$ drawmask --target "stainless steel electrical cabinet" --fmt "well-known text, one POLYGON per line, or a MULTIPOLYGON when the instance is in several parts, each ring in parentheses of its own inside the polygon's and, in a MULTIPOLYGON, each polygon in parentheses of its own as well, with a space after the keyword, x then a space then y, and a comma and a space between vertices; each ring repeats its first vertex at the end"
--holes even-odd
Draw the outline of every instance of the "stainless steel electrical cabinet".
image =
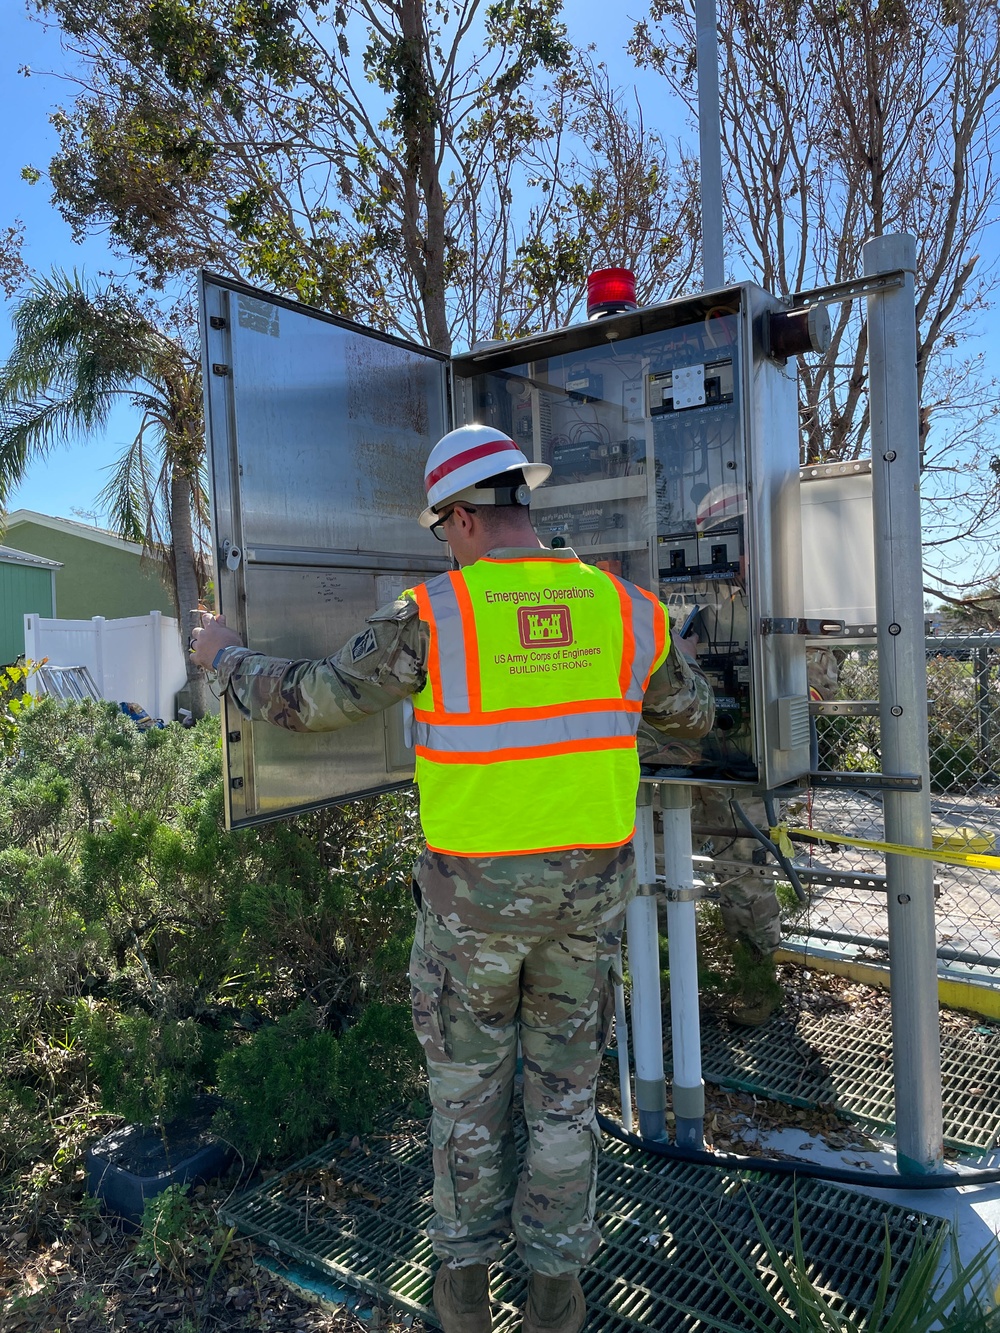
MULTIPOLYGON (((805 668, 795 366, 767 355, 768 317, 783 304, 749 283, 448 358, 222 279, 202 276, 202 306, 207 417, 213 488, 213 520, 221 608, 254 648, 284 656, 315 657, 332 654, 374 608, 404 587, 447 567, 446 552, 414 521, 423 504, 423 462, 438 437, 454 425, 475 421, 495 425, 515 439, 530 458, 552 464, 552 478, 532 497, 535 528, 546 545, 574 547, 584 560, 658 591, 671 610, 672 633, 696 632, 699 660, 716 690, 717 725, 703 742, 663 744, 663 736, 644 727, 640 745, 644 775, 659 780, 775 787, 797 780, 809 770, 809 710, 805 668)), ((224 701, 229 817, 235 825, 385 789, 410 777, 399 709, 340 733, 306 736, 247 722, 224 701)))

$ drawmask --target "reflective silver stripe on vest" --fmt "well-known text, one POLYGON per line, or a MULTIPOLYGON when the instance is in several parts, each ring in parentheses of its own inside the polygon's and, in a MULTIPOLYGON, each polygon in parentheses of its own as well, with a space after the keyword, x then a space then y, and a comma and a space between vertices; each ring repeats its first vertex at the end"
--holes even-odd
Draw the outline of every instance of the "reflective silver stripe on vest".
POLYGON ((442 696, 441 705, 444 711, 451 713, 469 711, 464 630, 458 600, 449 574, 443 574, 426 583, 425 587, 437 628, 437 644, 442 696))
POLYGON ((597 739, 636 736, 641 714, 615 710, 570 714, 527 721, 511 721, 477 724, 442 725, 418 721, 414 723, 415 744, 431 750, 462 753, 481 753, 597 739))
POLYGON ((630 598, 632 609, 632 625, 635 644, 635 652, 631 680, 624 697, 629 700, 642 700, 645 681, 655 661, 656 649, 655 617, 657 613, 657 607, 631 583, 622 580, 621 584, 630 598))

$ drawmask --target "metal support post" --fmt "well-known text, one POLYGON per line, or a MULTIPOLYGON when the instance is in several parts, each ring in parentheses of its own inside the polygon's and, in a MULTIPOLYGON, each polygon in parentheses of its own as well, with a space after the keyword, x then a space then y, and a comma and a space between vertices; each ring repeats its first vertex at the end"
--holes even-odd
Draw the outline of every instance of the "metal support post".
POLYGON ((650 788, 642 786, 639 793, 635 840, 639 894, 627 907, 626 922, 628 958, 631 983, 632 1033, 635 1062, 635 1095, 640 1135, 652 1139, 665 1140, 665 1085, 661 1004, 659 945, 656 898, 653 816, 650 788))
POLYGON ((722 179, 718 33, 715 0, 696 0, 695 12, 696 24, 702 242, 704 285, 706 290, 722 287, 724 282, 723 183, 722 179))
POLYGON ((660 789, 667 912, 673 1065, 672 1099, 677 1144, 694 1148, 702 1148, 705 1107, 704 1082, 702 1076, 697 960, 696 892, 694 885, 691 825, 691 789, 686 786, 663 785, 660 789))
MULTIPOLYGON (((863 247, 865 277, 903 270, 904 284, 867 298, 879 684, 879 707, 883 773, 922 775, 920 792, 886 790, 883 794, 886 841, 931 848, 926 659, 923 620, 921 527, 919 488, 919 426, 914 279, 916 259, 915 239, 907 234, 873 238, 863 247)), ((941 1078, 932 862, 887 854, 886 867, 890 956, 897 1161, 901 1174, 921 1175, 939 1171, 943 1161, 941 1078)))

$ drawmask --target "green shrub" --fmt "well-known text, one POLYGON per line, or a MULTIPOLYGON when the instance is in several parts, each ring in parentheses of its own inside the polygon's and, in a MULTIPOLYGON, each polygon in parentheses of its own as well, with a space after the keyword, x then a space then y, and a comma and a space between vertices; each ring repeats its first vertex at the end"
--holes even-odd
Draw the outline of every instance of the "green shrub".
POLYGON ((214 1211, 192 1200, 185 1185, 173 1185, 145 1202, 141 1224, 141 1234, 135 1250, 139 1257, 157 1264, 179 1282, 186 1283, 196 1274, 200 1275, 208 1265, 209 1271, 205 1285, 209 1286, 235 1234, 235 1228, 224 1228, 218 1224, 214 1211))
POLYGON ((98 1005, 80 1004, 72 1031, 82 1042, 88 1058, 90 1071, 99 1086, 102 1108, 131 1122, 145 1125, 167 1121, 188 1111, 196 1094, 205 1086, 212 1084, 223 1041, 219 1034, 201 1027, 190 1017, 181 1019, 157 1018, 140 1012, 120 1013, 108 1006, 98 1005))
POLYGON ((406 964, 414 922, 408 879, 420 836, 412 794, 390 795, 231 833, 225 831, 218 719, 207 719, 188 732, 175 725, 143 733, 112 704, 90 701, 65 706, 46 698, 18 716, 15 751, 0 766, 0 1137, 0 1169, 49 1149, 53 1119, 95 1098, 105 1109, 143 1123, 181 1113, 193 1094, 214 1088, 220 1055, 252 1061, 253 1047, 278 1025, 277 1045, 296 1047, 305 1072, 315 1069, 319 1113, 282 1120, 282 1096, 269 1101, 271 1121, 250 1108, 253 1151, 292 1152, 334 1124, 360 1128, 383 1101, 395 1099, 413 1072, 413 1043, 406 1014, 406 964), (309 1004, 307 1029, 293 1030, 305 996, 309 1004), (331 1068, 336 1077, 332 1093, 323 1080, 331 1068))
POLYGON ((216 1117, 219 1131, 250 1157, 281 1158, 300 1155, 312 1149, 332 1127, 343 1132, 369 1129, 378 1110, 409 1095, 415 1084, 420 1056, 407 1009, 373 1001, 356 1024, 339 1039, 331 1031, 318 1029, 316 1012, 303 1006, 254 1034, 244 1045, 223 1055, 218 1067, 218 1089, 229 1105, 216 1117))
POLYGON ((754 1207, 753 1214, 767 1260, 766 1268, 777 1274, 777 1290, 769 1277, 761 1276, 762 1261, 752 1266, 719 1229, 725 1248, 751 1290, 757 1309, 751 1309, 736 1288, 727 1284, 727 1291, 754 1330, 800 1330, 804 1333, 929 1333, 933 1330, 946 1330, 950 1333, 996 1333, 1000 1328, 1000 1310, 994 1302, 990 1274, 998 1253, 995 1241, 981 1251, 968 1263, 963 1263, 953 1234, 950 1267, 942 1271, 941 1260, 949 1233, 943 1227, 929 1243, 918 1233, 913 1254, 894 1291, 890 1288, 899 1265, 891 1250, 888 1220, 873 1309, 859 1321, 846 1318, 839 1300, 819 1285, 805 1252, 797 1200, 793 1211, 793 1253, 789 1256, 782 1254, 754 1207))

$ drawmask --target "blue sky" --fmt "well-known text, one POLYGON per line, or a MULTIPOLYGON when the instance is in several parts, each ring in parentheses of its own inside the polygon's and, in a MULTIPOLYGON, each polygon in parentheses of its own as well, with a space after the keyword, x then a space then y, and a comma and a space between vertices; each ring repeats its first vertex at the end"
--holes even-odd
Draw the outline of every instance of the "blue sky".
MULTIPOLYGON (((44 170, 58 143, 48 118, 53 106, 73 93, 70 83, 35 72, 27 79, 17 72, 22 65, 34 70, 66 71, 66 61, 56 34, 29 20, 21 0, 3 0, 0 8, 0 117, 7 130, 0 140, 0 226, 5 227, 18 217, 25 223, 24 258, 33 267, 45 270, 53 265, 82 271, 95 278, 115 265, 105 244, 97 237, 76 245, 69 228, 49 202, 49 190, 45 182, 32 186, 20 179, 21 168, 29 162, 44 170)), ((35 464, 8 502, 8 509, 28 508, 56 516, 73 517, 72 509, 92 510, 95 497, 106 479, 102 469, 114 460, 134 435, 135 414, 129 407, 117 410, 104 437, 91 437, 85 445, 55 451, 48 459, 35 464)), ((0 356, 7 356, 13 340, 8 314, 0 320, 0 356)))

